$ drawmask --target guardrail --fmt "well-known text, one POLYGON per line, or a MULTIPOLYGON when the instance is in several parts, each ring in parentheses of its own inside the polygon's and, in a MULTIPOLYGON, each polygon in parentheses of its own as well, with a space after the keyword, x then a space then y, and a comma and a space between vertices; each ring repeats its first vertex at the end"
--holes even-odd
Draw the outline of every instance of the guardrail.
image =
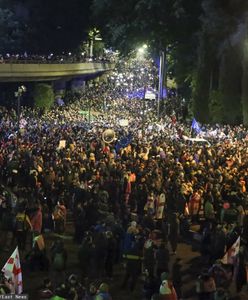
POLYGON ((66 63, 68 64, 56 63, 51 64, 49 63, 18 63, 20 64, 12 63, 6 63, 0 64, 0 81, 4 82, 15 81, 34 81, 55 80, 60 79, 64 77, 78 77, 84 75, 92 75, 105 72, 110 71, 114 69, 115 64, 103 62, 99 63, 97 62, 87 62, 83 63, 66 63))
POLYGON ((87 59, 56 59, 52 60, 46 59, 42 60, 42 59, 37 60, 35 59, 2 59, 4 60, 0 60, 0 64, 65 64, 84 63, 115 63, 115 61, 102 59, 93 59, 95 60, 87 59))

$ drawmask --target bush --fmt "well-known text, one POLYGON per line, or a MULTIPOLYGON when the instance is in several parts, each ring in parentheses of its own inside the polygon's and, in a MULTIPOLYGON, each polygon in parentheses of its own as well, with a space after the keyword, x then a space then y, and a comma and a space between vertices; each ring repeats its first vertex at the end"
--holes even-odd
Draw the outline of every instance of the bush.
POLYGON ((47 110, 53 106, 55 97, 54 98, 54 93, 53 89, 51 85, 42 83, 39 83, 35 85, 34 90, 34 106, 40 108, 47 110))

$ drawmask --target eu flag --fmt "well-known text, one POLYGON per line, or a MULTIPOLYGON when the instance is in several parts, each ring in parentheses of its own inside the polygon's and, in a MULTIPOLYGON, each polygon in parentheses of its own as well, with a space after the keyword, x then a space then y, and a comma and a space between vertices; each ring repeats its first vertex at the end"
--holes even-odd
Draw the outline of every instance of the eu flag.
POLYGON ((122 148, 124 148, 128 146, 132 141, 132 135, 130 134, 126 135, 128 136, 123 136, 120 140, 116 145, 115 148, 117 152, 122 148))
POLYGON ((195 119, 196 118, 193 118, 191 127, 194 129, 197 134, 198 134, 202 131, 199 124, 198 123, 195 119))

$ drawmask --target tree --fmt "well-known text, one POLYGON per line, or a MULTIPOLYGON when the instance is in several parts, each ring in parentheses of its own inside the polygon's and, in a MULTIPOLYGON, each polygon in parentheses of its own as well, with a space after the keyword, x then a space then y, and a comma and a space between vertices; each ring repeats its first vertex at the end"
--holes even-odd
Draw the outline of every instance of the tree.
MULTIPOLYGON (((216 121, 232 124, 240 122, 241 113, 240 106, 241 91, 240 90, 241 70, 240 57, 237 45, 232 45, 230 40, 232 35, 236 32, 240 21, 240 16, 242 9, 231 0, 226 1, 218 0, 202 0, 203 13, 200 20, 202 24, 199 36, 198 56, 197 73, 195 86, 193 103, 194 111, 201 122, 216 121)), ((241 42, 239 37, 236 44, 241 42)))
POLYGON ((21 44, 24 34, 24 25, 18 18, 14 12, 14 9, 10 2, 8 1, 1 0, 0 3, 0 52, 2 53, 17 52, 21 49, 21 44))
POLYGON ((145 43, 149 44, 154 53, 157 57, 160 50, 167 51, 171 57, 170 71, 176 78, 176 83, 180 86, 180 90, 185 91, 188 96, 190 95, 189 87, 190 87, 192 75, 196 63, 197 51, 197 42, 196 33, 200 25, 199 17, 201 12, 201 1, 189 0, 121 0, 117 1, 111 0, 93 0, 92 10, 98 27, 100 28, 105 41, 125 54, 145 43))
POLYGON ((6 2, 13 4, 15 14, 19 19, 25 23, 25 35, 22 40, 22 49, 28 53, 43 54, 56 53, 61 54, 63 51, 67 53, 78 47, 83 40, 87 37, 87 31, 90 26, 89 9, 91 0, 70 0, 69 2, 64 0, 57 1, 43 0, 6 0, 6 2))
POLYGON ((193 1, 179 0, 175 1, 171 0, 119 0, 118 2, 113 0, 93 0, 92 9, 96 22, 102 30, 103 34, 112 46, 116 46, 120 50, 127 52, 144 43, 149 43, 154 49, 159 50, 171 43, 178 42, 180 38, 184 39, 190 38, 187 35, 190 31, 195 30, 194 25, 198 22, 194 15, 199 13, 199 5, 193 1))
POLYGON ((37 83, 34 87, 33 97, 34 99, 34 106, 40 108, 47 110, 48 109, 54 104, 54 93, 51 85, 42 83, 37 83))
POLYGON ((248 84, 247 86, 248 78, 248 32, 247 28, 248 22, 248 16, 245 21, 246 26, 246 30, 245 39, 243 46, 243 56, 242 65, 243 69, 242 86, 242 107, 243 117, 243 121, 245 125, 248 125, 248 84))

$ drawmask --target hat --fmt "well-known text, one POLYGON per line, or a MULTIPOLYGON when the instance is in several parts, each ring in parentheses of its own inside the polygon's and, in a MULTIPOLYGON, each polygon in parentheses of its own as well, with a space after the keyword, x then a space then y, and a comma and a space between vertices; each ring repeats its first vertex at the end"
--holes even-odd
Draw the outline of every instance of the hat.
POLYGON ((102 283, 99 288, 99 291, 102 292, 108 292, 109 291, 109 287, 108 284, 104 283, 102 283))
POLYGON ((169 278, 169 273, 165 272, 162 273, 160 279, 161 277, 161 281, 168 280, 169 278))

